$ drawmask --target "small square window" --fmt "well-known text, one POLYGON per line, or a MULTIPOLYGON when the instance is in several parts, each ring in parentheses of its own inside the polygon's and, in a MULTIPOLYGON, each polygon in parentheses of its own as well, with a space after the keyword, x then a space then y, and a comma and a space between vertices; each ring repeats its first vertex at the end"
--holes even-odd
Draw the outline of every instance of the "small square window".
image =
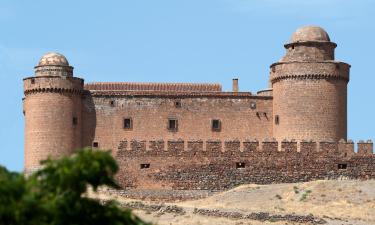
POLYGON ((125 118, 123 122, 123 128, 126 129, 132 129, 132 119, 130 118, 125 118))
POLYGON ((279 125, 280 120, 279 122, 279 116, 277 114, 275 117, 275 124, 278 125, 279 125))
POLYGON ((243 168, 245 168, 245 163, 243 162, 237 162, 236 165, 237 170, 238 169, 243 168))
POLYGON ((98 148, 99 146, 98 142, 93 142, 93 146, 94 148, 98 148))
POLYGON ((150 164, 140 164, 140 169, 146 169, 150 168, 150 164))
POLYGON ((73 125, 77 125, 78 123, 78 118, 77 117, 73 117, 73 120, 72 121, 73 125))
POLYGON ((338 164, 338 169, 341 170, 347 169, 347 164, 338 164))
POLYGON ((221 129, 221 121, 218 119, 213 119, 212 122, 212 131, 220 131, 221 129))
POLYGON ((176 119, 169 119, 168 122, 168 129, 172 131, 177 131, 178 129, 178 120, 176 119))
POLYGON ((174 103, 175 107, 177 108, 181 108, 181 101, 180 100, 176 100, 174 103))

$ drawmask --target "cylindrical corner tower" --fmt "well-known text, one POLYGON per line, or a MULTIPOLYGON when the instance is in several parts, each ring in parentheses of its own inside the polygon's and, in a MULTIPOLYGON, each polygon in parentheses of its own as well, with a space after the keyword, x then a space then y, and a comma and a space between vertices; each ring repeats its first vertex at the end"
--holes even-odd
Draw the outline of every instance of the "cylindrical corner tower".
POLYGON ((349 73, 350 65, 342 62, 334 61, 334 51, 336 44, 330 41, 328 34, 321 27, 307 26, 299 29, 293 34, 290 43, 285 44, 286 54, 279 62, 271 65, 270 80, 273 90, 273 113, 274 117, 273 126, 273 135, 278 140, 289 139, 304 140, 332 140, 336 141, 347 138, 347 84, 349 80, 349 73))
POLYGON ((35 69, 35 77, 24 78, 24 93, 25 137, 25 148, 24 152, 25 156, 24 166, 26 172, 30 172, 36 169, 40 166, 40 161, 45 159, 49 156, 54 157, 71 154, 76 149, 81 147, 82 118, 81 107, 82 102, 81 97, 84 83, 83 79, 73 77, 73 69, 63 55, 56 53, 48 53, 42 57, 35 69))

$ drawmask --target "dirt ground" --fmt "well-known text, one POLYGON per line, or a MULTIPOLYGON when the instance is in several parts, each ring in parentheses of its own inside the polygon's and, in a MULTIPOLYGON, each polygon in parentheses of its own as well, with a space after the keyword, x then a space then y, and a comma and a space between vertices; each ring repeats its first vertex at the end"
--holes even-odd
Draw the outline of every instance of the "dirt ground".
MULTIPOLYGON (((184 201, 178 202, 149 202, 121 197, 114 195, 99 195, 103 199, 115 199, 121 203, 127 203, 136 201, 145 204, 160 204, 174 206, 183 209, 184 213, 163 212, 138 209, 134 210, 135 213, 145 220, 155 224, 166 225, 199 224, 204 225, 213 224, 217 225, 226 224, 240 225, 251 224, 271 224, 275 225, 284 224, 301 224, 301 223, 285 220, 275 220, 271 219, 263 221, 239 218, 229 218, 225 216, 208 216, 197 214, 194 211, 198 209, 209 210, 215 210, 221 212, 239 213, 243 215, 251 213, 268 213, 271 215, 285 215, 312 216, 324 220, 328 224, 336 225, 345 224, 368 225, 375 224, 375 180, 364 181, 342 180, 325 180, 302 183, 288 184, 256 185, 243 185, 228 191, 215 194, 209 197, 197 200, 184 201)), ((315 224, 308 222, 307 224, 315 224)))

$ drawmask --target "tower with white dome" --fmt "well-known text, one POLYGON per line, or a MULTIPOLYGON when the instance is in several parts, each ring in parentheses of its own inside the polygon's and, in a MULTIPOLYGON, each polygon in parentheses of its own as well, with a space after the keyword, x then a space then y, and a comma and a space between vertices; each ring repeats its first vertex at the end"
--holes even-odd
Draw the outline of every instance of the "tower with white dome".
POLYGON ((347 138, 347 84, 349 80, 349 73, 350 65, 346 63, 335 61, 334 50, 337 45, 330 41, 329 36, 325 30, 319 27, 313 26, 307 26, 298 29, 292 36, 290 42, 284 45, 286 49, 286 54, 279 62, 275 63, 270 66, 270 81, 273 91, 273 136, 278 140, 289 139, 304 140, 331 140, 336 141, 347 138))
POLYGON ((25 172, 33 171, 38 168, 41 160, 45 160, 48 156, 55 157, 71 154, 76 149, 81 147, 82 137, 82 96, 84 83, 83 79, 73 77, 73 67, 69 65, 68 61, 63 55, 56 53, 46 53, 40 60, 37 66, 35 66, 35 76, 29 77, 24 79, 24 91, 25 97, 23 101, 24 106, 25 124, 25 172))

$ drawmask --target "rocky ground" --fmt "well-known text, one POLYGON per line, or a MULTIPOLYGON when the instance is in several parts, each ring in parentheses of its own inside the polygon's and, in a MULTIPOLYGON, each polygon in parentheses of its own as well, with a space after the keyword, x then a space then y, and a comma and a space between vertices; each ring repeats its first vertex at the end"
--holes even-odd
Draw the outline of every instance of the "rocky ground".
POLYGON ((303 183, 262 185, 244 185, 228 191, 214 194, 208 197, 196 200, 169 202, 148 201, 131 199, 112 194, 101 194, 97 197, 103 200, 116 199, 125 207, 132 208, 136 214, 145 220, 159 225, 206 224, 224 225, 231 224, 235 225, 256 224, 330 224, 334 225, 349 224, 367 225, 375 224, 375 180, 365 181, 341 180, 330 180, 328 181, 316 181, 303 183))

